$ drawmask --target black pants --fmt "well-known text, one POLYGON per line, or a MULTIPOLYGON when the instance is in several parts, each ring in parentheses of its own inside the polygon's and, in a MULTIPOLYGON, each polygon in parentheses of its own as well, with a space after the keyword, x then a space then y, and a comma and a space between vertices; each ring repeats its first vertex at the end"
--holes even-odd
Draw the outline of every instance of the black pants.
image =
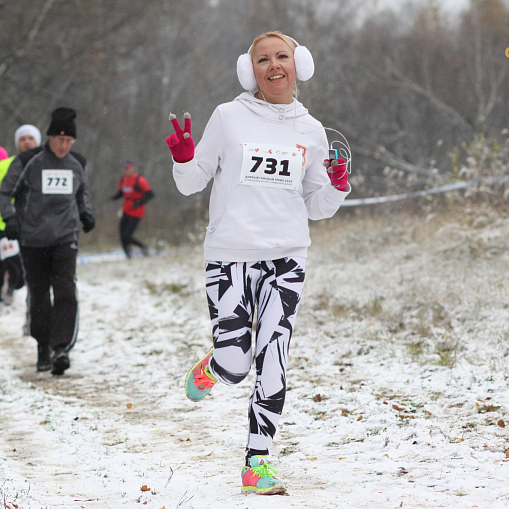
POLYGON ((29 334, 36 339, 40 346, 49 346, 55 350, 62 349, 68 351, 75 345, 78 329, 78 306, 76 286, 76 265, 77 247, 76 242, 41 248, 31 247, 21 247, 22 260, 28 292, 27 302, 28 306, 27 315, 27 322, 29 334), (53 291, 53 302, 51 298, 50 287, 53 291))
POLYGON ((134 232, 138 226, 141 219, 136 217, 130 216, 124 213, 121 218, 119 227, 120 233, 120 238, 124 251, 129 258, 131 255, 131 250, 130 246, 135 245, 141 248, 146 248, 145 244, 133 237, 134 232))

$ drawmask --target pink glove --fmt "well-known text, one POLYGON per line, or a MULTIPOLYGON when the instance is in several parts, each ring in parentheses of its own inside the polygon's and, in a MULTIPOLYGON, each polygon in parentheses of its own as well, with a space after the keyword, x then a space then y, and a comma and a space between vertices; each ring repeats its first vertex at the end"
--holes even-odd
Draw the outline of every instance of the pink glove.
POLYGON ((195 147, 194 141, 191 135, 191 115, 188 113, 184 113, 184 129, 183 131, 175 114, 170 114, 169 118, 174 128, 175 132, 165 139, 169 149, 172 154, 174 160, 179 163, 184 163, 194 159, 195 147))
POLYGON ((328 159, 324 160, 323 164, 327 169, 327 173, 331 181, 331 184, 337 189, 341 191, 345 190, 348 184, 348 177, 347 166, 345 160, 341 158, 330 160, 328 159))

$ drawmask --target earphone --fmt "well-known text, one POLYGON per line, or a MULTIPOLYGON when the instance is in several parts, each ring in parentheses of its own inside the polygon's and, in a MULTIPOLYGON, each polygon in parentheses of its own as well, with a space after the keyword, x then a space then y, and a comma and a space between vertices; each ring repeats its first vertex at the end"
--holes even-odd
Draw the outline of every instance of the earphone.
MULTIPOLYGON (((297 78, 301 81, 307 81, 314 75, 314 63, 313 58, 309 50, 304 46, 299 45, 293 38, 286 36, 295 44, 294 57, 297 78)), ((252 48, 252 44, 247 53, 240 55, 237 62, 237 74, 240 83, 245 90, 250 91, 257 89, 257 84, 255 76, 250 52, 252 48)))

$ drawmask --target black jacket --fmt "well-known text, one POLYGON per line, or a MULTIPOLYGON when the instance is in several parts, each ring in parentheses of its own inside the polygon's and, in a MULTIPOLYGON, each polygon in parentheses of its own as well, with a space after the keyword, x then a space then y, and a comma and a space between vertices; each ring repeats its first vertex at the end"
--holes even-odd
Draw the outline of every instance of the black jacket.
POLYGON ((14 214, 22 227, 19 241, 22 246, 45 247, 78 240, 80 228, 80 215, 84 212, 91 214, 88 180, 85 172, 86 159, 78 153, 72 151, 60 160, 49 148, 49 142, 43 147, 38 147, 19 154, 13 161, 0 186, 0 213, 5 221, 14 214), (14 197, 15 203, 11 202, 14 197))

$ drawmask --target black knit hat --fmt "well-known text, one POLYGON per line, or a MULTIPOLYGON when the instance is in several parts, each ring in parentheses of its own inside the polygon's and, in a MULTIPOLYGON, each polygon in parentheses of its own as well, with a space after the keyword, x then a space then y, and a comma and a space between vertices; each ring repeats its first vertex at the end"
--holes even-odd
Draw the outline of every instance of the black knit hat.
POLYGON ((46 134, 49 136, 68 136, 76 138, 76 126, 74 120, 76 117, 76 113, 74 109, 63 107, 61 107, 54 110, 51 114, 52 119, 46 134))

